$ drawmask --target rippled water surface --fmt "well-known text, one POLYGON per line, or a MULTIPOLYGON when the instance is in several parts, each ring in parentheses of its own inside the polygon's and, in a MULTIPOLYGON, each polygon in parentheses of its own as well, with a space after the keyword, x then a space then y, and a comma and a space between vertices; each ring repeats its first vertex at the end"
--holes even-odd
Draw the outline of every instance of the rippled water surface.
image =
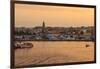
POLYGON ((55 64, 64 63, 81 62, 90 61, 94 61, 94 42, 89 42, 79 41, 75 42, 77 41, 48 41, 42 42, 44 41, 28 41, 26 42, 30 42, 35 46, 31 48, 17 49, 15 51, 15 66, 35 65, 48 64, 55 64), (88 44, 90 46, 86 48, 85 46, 88 44))

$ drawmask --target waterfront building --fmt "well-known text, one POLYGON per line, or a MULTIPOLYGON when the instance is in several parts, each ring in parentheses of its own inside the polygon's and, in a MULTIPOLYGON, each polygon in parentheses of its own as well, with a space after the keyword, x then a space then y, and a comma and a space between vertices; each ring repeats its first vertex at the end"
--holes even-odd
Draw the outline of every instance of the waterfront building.
POLYGON ((42 29, 42 39, 46 39, 46 33, 45 22, 43 20, 42 29))

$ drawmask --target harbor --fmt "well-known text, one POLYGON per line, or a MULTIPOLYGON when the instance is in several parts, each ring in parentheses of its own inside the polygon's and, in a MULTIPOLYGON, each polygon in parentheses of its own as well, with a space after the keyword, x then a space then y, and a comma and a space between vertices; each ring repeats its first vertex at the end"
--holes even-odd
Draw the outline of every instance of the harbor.
POLYGON ((66 42, 68 41, 61 41, 63 42, 59 41, 55 42, 49 41, 43 42, 45 41, 26 41, 27 43, 31 43, 35 46, 31 48, 29 48, 15 49, 15 66, 17 67, 24 66, 28 66, 32 65, 33 66, 37 65, 52 64, 57 64, 66 63, 81 62, 94 61, 94 42, 90 42, 78 41, 79 42, 72 41, 66 42))

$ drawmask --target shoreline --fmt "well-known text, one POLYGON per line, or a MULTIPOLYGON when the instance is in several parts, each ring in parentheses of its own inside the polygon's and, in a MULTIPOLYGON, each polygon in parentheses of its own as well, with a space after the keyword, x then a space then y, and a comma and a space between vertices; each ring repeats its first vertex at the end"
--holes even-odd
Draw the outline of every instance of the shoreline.
POLYGON ((62 41, 60 42, 65 41, 70 41, 70 42, 72 41, 79 42, 77 41, 81 42, 80 41, 84 42, 82 41, 87 42, 95 42, 95 40, 14 40, 17 41, 62 41))

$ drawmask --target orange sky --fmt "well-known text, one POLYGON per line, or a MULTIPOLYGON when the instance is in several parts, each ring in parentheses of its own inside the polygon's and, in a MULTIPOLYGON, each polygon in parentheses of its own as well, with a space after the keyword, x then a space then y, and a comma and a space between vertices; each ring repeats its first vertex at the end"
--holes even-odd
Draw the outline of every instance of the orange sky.
POLYGON ((15 26, 18 27, 28 27, 41 26, 44 19, 46 26, 51 26, 56 27, 54 26, 59 27, 68 27, 73 26, 71 27, 84 26, 94 26, 94 8, 84 8, 80 7, 82 8, 78 7, 67 7, 55 6, 51 6, 37 5, 21 4, 15 4, 15 26))

